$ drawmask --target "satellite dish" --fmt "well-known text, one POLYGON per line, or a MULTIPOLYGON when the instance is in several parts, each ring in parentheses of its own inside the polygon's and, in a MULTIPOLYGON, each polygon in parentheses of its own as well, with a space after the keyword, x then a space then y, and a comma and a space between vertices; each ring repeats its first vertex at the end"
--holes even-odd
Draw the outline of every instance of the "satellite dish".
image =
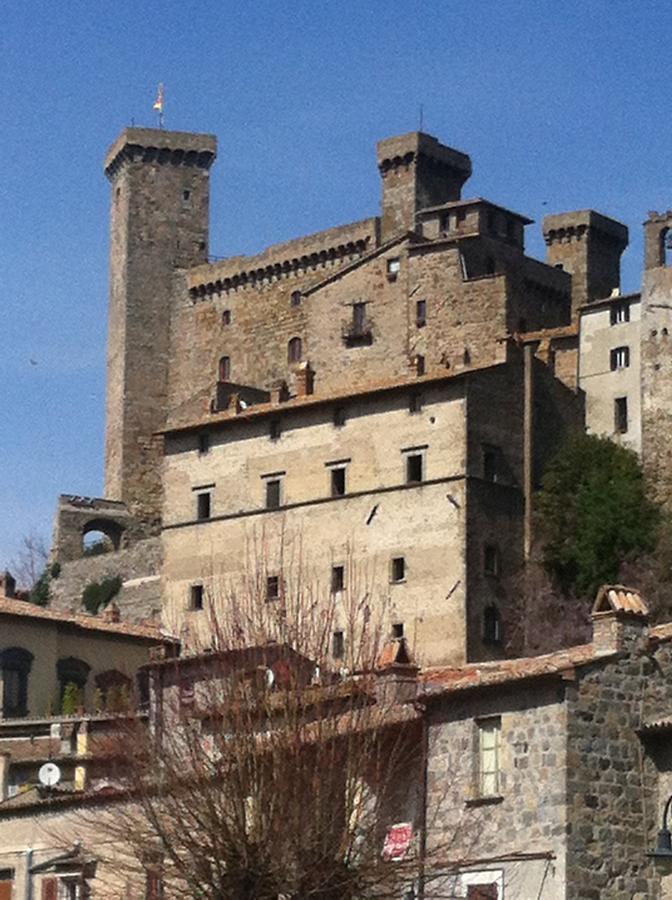
POLYGON ((59 768, 55 763, 47 762, 41 766, 38 773, 38 777, 41 784, 46 787, 54 787, 60 780, 61 776, 61 772, 59 768))

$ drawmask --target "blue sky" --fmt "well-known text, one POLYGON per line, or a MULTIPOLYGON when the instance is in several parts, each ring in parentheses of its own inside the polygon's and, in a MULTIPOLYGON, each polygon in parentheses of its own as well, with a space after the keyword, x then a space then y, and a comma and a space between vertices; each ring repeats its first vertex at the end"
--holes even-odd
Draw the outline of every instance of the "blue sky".
POLYGON ((544 257, 540 226, 543 214, 590 206, 622 220, 631 228, 631 246, 624 258, 624 288, 640 286, 641 224, 648 210, 672 206, 668 59, 672 28, 667 4, 645 0, 568 0, 564 2, 498 0, 279 2, 91 0, 3 0, 0 19, 0 566, 13 557, 22 534, 35 530, 50 538, 56 496, 62 492, 97 495, 102 492, 109 188, 101 170, 106 148, 126 124, 154 125, 151 108, 159 80, 166 83, 166 127, 218 134, 219 159, 212 173, 212 254, 231 255, 378 212, 379 194, 374 144, 381 137, 416 129, 422 103, 425 130, 473 156, 474 174, 464 195, 483 195, 536 219, 526 234, 529 253, 544 257))

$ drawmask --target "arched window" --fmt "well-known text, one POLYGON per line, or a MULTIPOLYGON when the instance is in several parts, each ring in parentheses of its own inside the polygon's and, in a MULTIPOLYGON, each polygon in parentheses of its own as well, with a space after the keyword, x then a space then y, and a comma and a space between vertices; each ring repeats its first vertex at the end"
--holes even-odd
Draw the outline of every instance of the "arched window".
POLYGON ((96 689, 98 693, 97 701, 98 709, 113 712, 125 712, 129 710, 131 695, 131 679, 118 670, 107 670, 95 676, 96 689))
POLYGON ((28 709, 28 677, 32 665, 33 655, 27 650, 17 647, 4 649, 0 655, 0 671, 2 695, 2 718, 22 717, 27 715, 28 709))
POLYGON ((71 657, 59 659, 57 663, 57 677, 59 684, 60 699, 62 703, 66 688, 70 684, 75 685, 81 694, 83 694, 90 670, 90 666, 85 662, 77 658, 71 657))
POLYGON ((219 382, 225 382, 230 381, 231 375, 231 364, 229 356, 222 356, 219 361, 218 374, 219 372, 219 382))
POLYGON ((293 337, 288 343, 288 363, 297 363, 301 361, 302 355, 302 340, 298 337, 293 337))
POLYGON ((483 615, 483 641, 490 643, 501 643, 502 637, 502 626, 501 615, 497 607, 493 603, 485 608, 483 615))

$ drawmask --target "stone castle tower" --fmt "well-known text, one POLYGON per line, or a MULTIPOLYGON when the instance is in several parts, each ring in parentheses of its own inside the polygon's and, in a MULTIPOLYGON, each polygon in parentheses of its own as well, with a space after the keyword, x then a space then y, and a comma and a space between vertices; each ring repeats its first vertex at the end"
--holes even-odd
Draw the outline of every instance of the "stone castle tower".
POLYGON ((128 127, 119 137, 106 155, 105 172, 112 186, 109 324, 107 379, 105 470, 105 497, 124 502, 134 517, 151 530, 159 521, 161 497, 160 472, 160 449, 154 434, 164 423, 166 412, 167 380, 170 345, 171 296, 174 271, 208 261, 209 196, 209 169, 216 156, 215 136, 128 127))

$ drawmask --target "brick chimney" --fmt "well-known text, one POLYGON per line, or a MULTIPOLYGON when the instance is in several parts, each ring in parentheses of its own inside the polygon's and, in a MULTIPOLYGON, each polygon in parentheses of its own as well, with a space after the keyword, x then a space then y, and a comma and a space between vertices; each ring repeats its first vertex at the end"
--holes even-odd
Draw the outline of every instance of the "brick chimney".
POLYGON ((384 646, 377 663, 376 674, 376 696, 378 701, 389 704, 410 702, 415 698, 417 691, 417 677, 420 669, 412 660, 405 638, 393 638, 384 646))
POLYGON ((294 375, 294 392, 296 397, 304 397, 312 394, 314 385, 314 372, 311 368, 309 362, 303 361, 296 369, 294 375))
POLYGON ((99 616, 104 621, 108 623, 119 623, 121 620, 121 615, 120 610, 116 603, 112 601, 99 616))
POLYGON ((16 583, 14 578, 9 571, 5 570, 4 572, 0 572, 0 595, 10 599, 16 597, 16 583))
POLYGON ((648 609, 639 592, 621 585, 604 585, 599 589, 592 612, 593 639, 592 643, 597 651, 618 651, 630 649, 640 640, 647 628, 648 622, 648 609))

